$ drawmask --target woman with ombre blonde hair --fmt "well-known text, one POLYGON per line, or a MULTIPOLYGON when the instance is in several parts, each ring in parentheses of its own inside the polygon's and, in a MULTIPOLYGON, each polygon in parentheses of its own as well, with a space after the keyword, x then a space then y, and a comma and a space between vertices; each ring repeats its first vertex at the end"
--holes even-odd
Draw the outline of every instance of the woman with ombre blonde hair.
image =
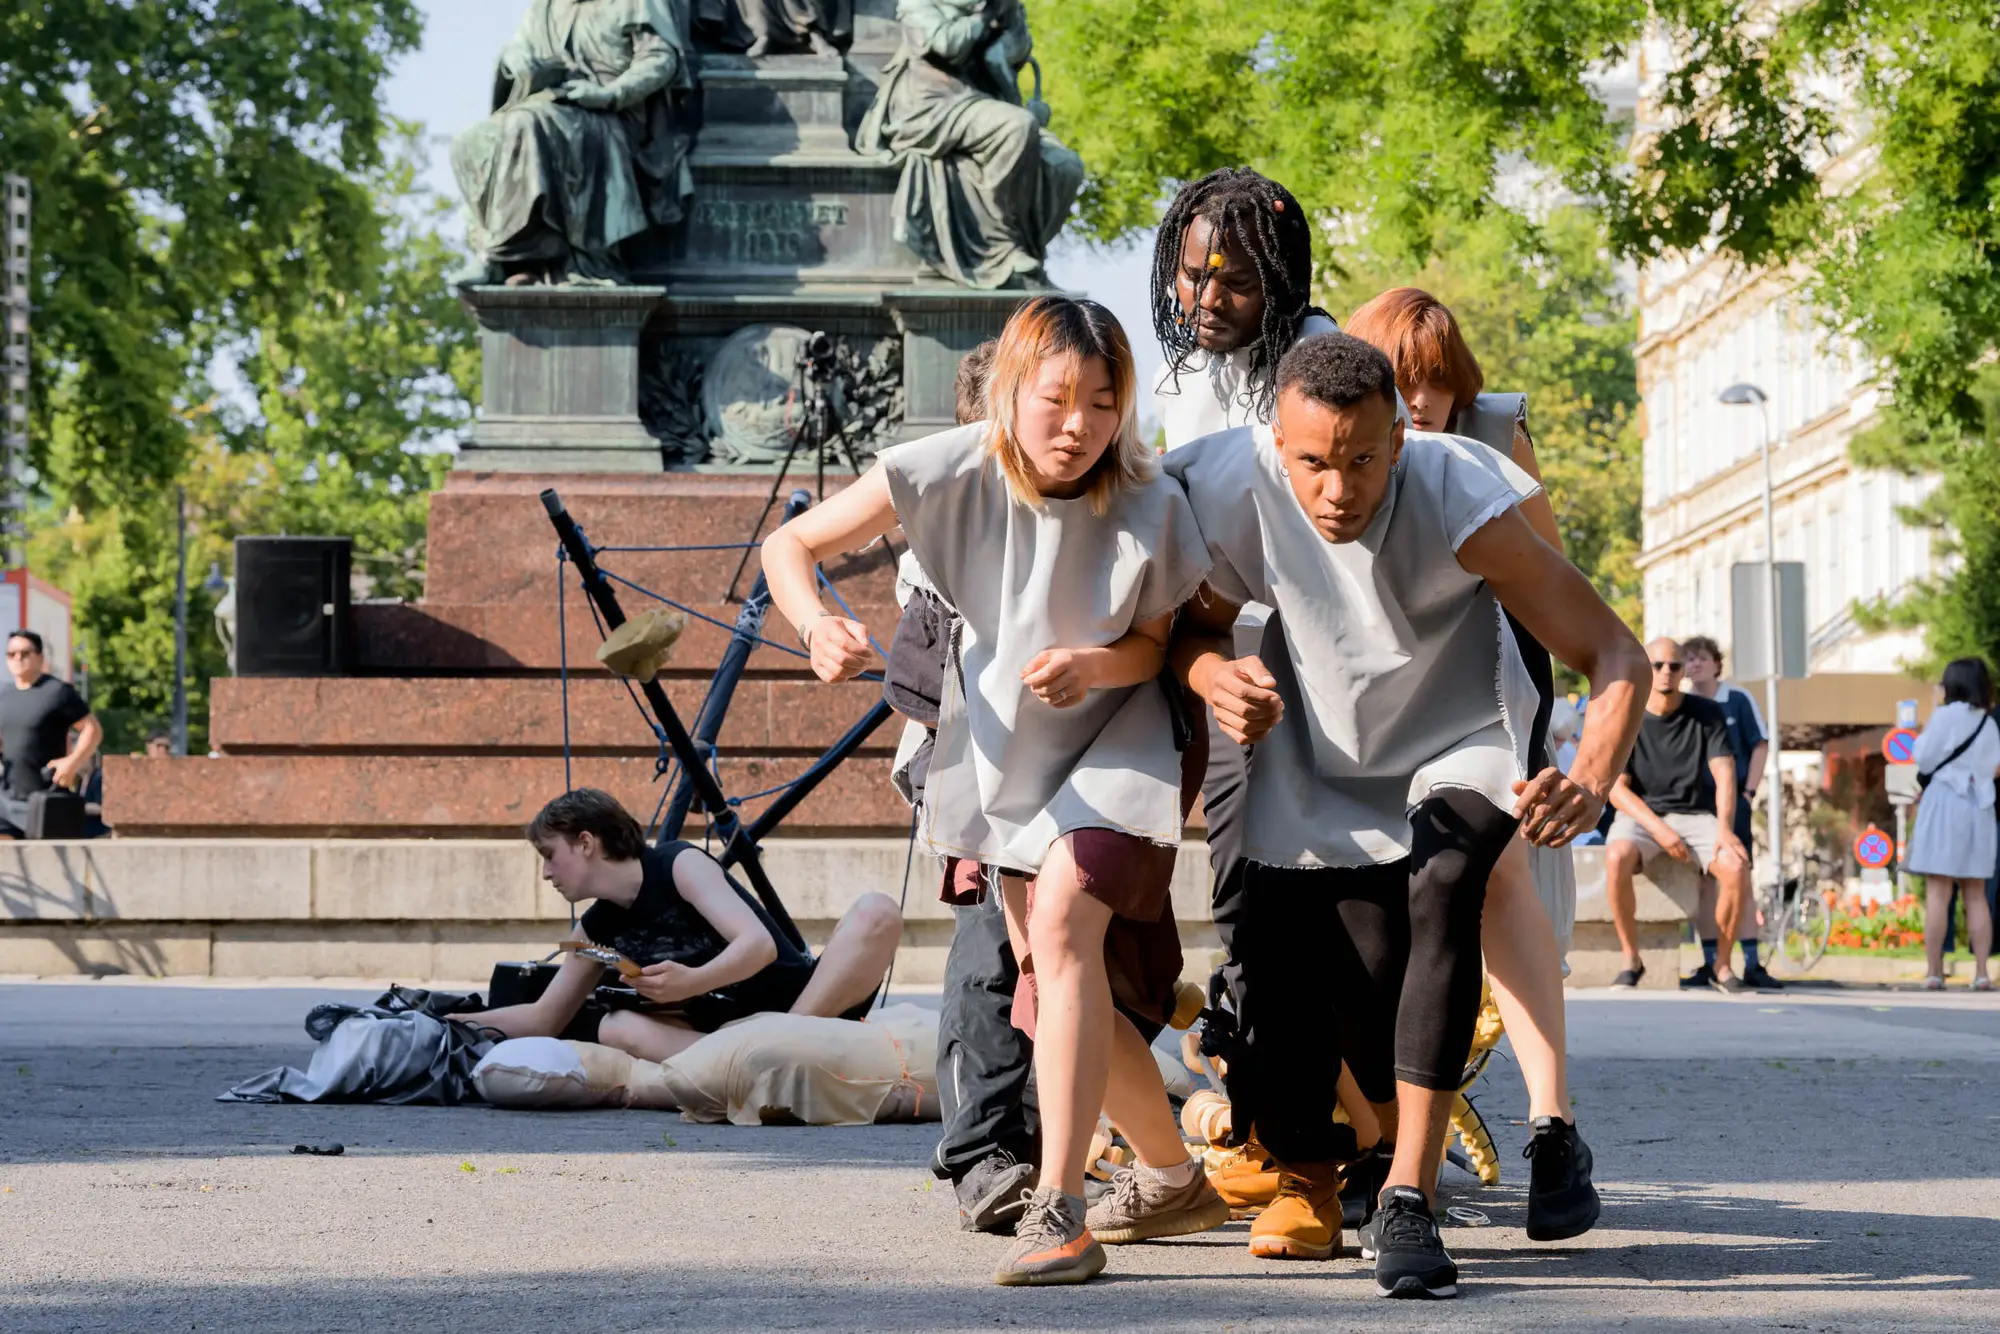
POLYGON ((1169 1015, 1181 961, 1168 890, 1182 826, 1203 771, 1205 734, 1177 726, 1159 678, 1175 610, 1201 586, 1208 553, 1180 487, 1165 479, 1138 435, 1131 347, 1114 316, 1095 302, 1043 295, 1022 305, 1001 335, 987 386, 988 419, 886 450, 854 486, 782 527, 763 544, 763 568, 776 605, 797 627, 818 676, 829 683, 854 678, 875 663, 867 628, 822 606, 814 565, 901 528, 923 572, 952 615, 951 646, 919 829, 948 870, 974 860, 997 873, 1022 976, 1016 1022, 1033 1035, 1043 1141, 1040 1174, 995 1281, 1009 1285, 1080 1283, 1104 1268, 1102 1242, 1117 1243, 1203 1231, 1227 1221, 1228 1209, 1187 1154, 1141 1025, 1156 1032, 1169 1015), (1082 1195, 1088 1145, 1101 1109, 1134 1147, 1138 1160, 1087 1213, 1082 1195))
MULTIPOLYGON (((1562 948, 1555 923, 1562 919, 1564 938, 1574 917, 1575 883, 1569 848, 1531 848, 1526 839, 1515 839, 1489 877, 1480 940, 1492 991, 1528 1089, 1534 1135, 1526 1230, 1532 1240, 1564 1240, 1588 1230, 1599 1217, 1600 1201, 1591 1179, 1591 1155, 1576 1131, 1567 1080, 1562 948)), ((1387 355, 1416 431, 1466 436, 1506 456, 1538 484, 1542 480, 1525 419, 1525 399, 1509 397, 1500 418, 1479 411, 1485 378, 1451 311, 1431 294, 1411 286, 1387 290, 1354 311, 1346 330, 1387 355)), ((1539 696, 1539 708, 1529 723, 1532 773, 1547 763, 1552 753, 1548 731, 1555 698, 1550 654, 1511 613, 1506 618, 1516 647, 1539 696)), ((1545 488, 1520 502, 1521 514, 1538 537, 1562 554, 1563 542, 1545 488)))

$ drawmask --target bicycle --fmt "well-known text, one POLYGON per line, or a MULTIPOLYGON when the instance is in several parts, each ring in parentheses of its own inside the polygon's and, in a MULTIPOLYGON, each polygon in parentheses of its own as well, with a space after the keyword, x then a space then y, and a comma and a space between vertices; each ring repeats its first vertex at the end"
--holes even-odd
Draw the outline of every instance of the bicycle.
POLYGON ((1765 940, 1771 945, 1775 962, 1781 961, 1793 974, 1809 971, 1824 955, 1830 939, 1833 911, 1820 887, 1821 872, 1835 868, 1833 862, 1810 850, 1803 855, 1798 873, 1784 877, 1779 885, 1768 884, 1760 887, 1757 903, 1765 940))

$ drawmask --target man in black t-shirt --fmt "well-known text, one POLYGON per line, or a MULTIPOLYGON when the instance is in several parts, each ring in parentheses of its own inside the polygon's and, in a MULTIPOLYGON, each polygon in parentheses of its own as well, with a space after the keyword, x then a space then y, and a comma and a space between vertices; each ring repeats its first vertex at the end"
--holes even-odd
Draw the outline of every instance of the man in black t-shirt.
POLYGON ((11 682, 0 686, 0 763, 4 763, 4 793, 0 793, 0 837, 21 838, 25 832, 29 797, 55 787, 77 790, 87 776, 92 756, 102 738, 102 730, 85 701, 71 685, 47 673, 43 640, 37 632, 20 628, 6 640, 6 656, 11 682), (73 749, 70 740, 73 729, 78 735, 73 749))
POLYGON ((1607 895, 1626 960, 1613 986, 1635 987, 1646 971, 1638 947, 1633 874, 1662 855, 1687 864, 1715 880, 1717 895, 1716 919, 1719 947, 1710 985, 1732 995, 1746 988, 1728 963, 1739 923, 1750 901, 1750 858, 1732 827, 1737 794, 1735 761, 1724 711, 1715 702, 1681 691, 1685 661, 1679 643, 1661 638, 1648 646, 1653 678, 1645 715, 1627 767, 1612 790, 1611 801, 1618 813, 1609 831, 1605 858, 1607 895))
POLYGON ((637 821, 610 795, 594 789, 578 789, 548 802, 526 831, 544 860, 543 876, 569 902, 594 899, 573 936, 574 944, 617 954, 620 973, 646 1008, 602 1011, 586 1005, 610 964, 573 952, 538 1001, 452 1017, 513 1037, 558 1036, 610 1045, 645 1060, 666 1060, 726 1022, 769 1011, 858 1019, 865 1016, 900 940, 901 914, 894 901, 879 893, 865 894, 846 912, 817 959, 791 943, 760 905, 733 886, 719 864, 697 847, 680 841, 650 848, 637 821))

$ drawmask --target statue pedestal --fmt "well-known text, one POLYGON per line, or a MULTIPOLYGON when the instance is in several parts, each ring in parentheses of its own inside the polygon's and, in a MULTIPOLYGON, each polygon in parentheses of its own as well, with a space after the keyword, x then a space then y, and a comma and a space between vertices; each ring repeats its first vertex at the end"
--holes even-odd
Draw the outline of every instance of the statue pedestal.
POLYGON ((639 419, 640 331, 666 294, 661 287, 530 287, 478 286, 460 290, 481 329, 484 404, 456 466, 481 471, 594 472, 650 472, 660 468, 660 446, 639 419))

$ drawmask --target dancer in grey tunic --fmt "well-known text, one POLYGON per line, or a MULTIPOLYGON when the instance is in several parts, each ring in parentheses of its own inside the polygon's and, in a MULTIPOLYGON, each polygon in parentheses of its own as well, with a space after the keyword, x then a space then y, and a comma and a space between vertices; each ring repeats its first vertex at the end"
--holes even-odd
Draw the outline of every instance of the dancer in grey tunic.
POLYGON ((821 605, 813 565, 901 527, 933 589, 953 613, 954 670, 947 672, 922 830, 933 851, 999 868, 1024 990, 1035 989, 1034 1037, 1043 1140, 1041 1178, 995 1280, 1006 1285, 1082 1282, 1103 1269, 1105 1243, 1204 1231, 1227 1220, 1228 1209, 1187 1155, 1146 1040, 1114 1007, 1107 948, 1113 923, 1151 930, 1179 960, 1167 890, 1186 802, 1168 697, 1158 679, 1175 608, 1200 585, 1207 558, 1184 497, 1137 436, 1130 350, 1114 318, 1098 304, 1043 296, 1017 310, 1001 338, 987 389, 993 419, 889 450, 851 489, 784 526, 764 544, 764 568, 776 606, 796 623, 822 680, 851 679, 874 661, 865 627, 821 605), (1082 1199, 1084 1157, 1101 1108, 1131 1141, 1139 1160, 1086 1215, 1082 1199))
MULTIPOLYGON (((1572 851, 1567 847, 1539 847, 1519 838, 1509 845, 1489 880, 1481 936, 1485 966, 1529 1096, 1529 1118, 1539 1135, 1563 1137, 1572 1118, 1568 1085, 1562 960, 1573 930, 1576 891, 1572 851)), ((1388 356, 1416 430, 1475 439, 1515 465, 1532 485, 1520 506, 1522 517, 1555 552, 1563 552, 1562 536, 1540 478, 1523 395, 1482 394, 1484 375, 1450 310, 1426 292, 1403 286, 1382 293, 1351 313, 1347 330, 1388 356)), ((1550 655, 1516 616, 1507 620, 1537 694, 1528 734, 1532 764, 1538 771, 1551 761, 1547 727, 1555 699, 1550 655)), ((1538 1199, 1561 1186, 1558 1169, 1569 1159, 1558 1149, 1535 1155, 1530 1196, 1530 1215, 1539 1215, 1538 1199)), ((1533 1229, 1574 1235, 1568 1227, 1533 1229)))
MULTIPOLYGON (((1325 1180, 1334 1092, 1327 1047, 1357 1041, 1346 1055, 1370 1100, 1386 1101, 1392 1081, 1400 1131, 1379 1215, 1363 1231, 1384 1295, 1452 1296, 1457 1273, 1438 1238, 1427 1197, 1480 998, 1480 912, 1487 875, 1518 829, 1534 843, 1560 847, 1592 825, 1637 730, 1645 662, 1638 644, 1574 568, 1532 533, 1519 509, 1534 483, 1486 448, 1454 437, 1406 433, 1396 418, 1394 373, 1380 351, 1342 333, 1302 340, 1279 366, 1277 423, 1214 435, 1169 455, 1210 545, 1212 598, 1190 603, 1174 653, 1176 667, 1234 737, 1258 743, 1246 806, 1244 919, 1237 936, 1243 971, 1271 983, 1245 1024, 1242 1099, 1265 1144, 1295 1176, 1325 1180), (1569 774, 1530 771, 1527 730, 1536 704, 1502 606, 1591 680, 1601 719, 1569 774), (1228 638, 1239 604, 1254 597, 1277 610, 1260 656, 1233 660, 1228 638), (1385 1019, 1395 1032, 1392 1058, 1378 1048, 1385 1019)), ((1330 1190, 1301 1192, 1327 1233, 1341 1226, 1330 1190)), ((1311 1254, 1287 1245, 1309 1235, 1302 1220, 1290 1233, 1270 1236, 1271 1254, 1311 1254)))

